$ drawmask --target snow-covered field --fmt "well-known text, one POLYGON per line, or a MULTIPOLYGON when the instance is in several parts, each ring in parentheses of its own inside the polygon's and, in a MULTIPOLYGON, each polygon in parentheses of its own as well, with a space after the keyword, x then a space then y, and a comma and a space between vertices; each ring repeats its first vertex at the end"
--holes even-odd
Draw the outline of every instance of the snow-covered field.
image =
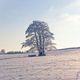
POLYGON ((56 55, 40 57, 27 57, 26 54, 12 54, 4 55, 0 55, 0 80, 80 80, 80 54, 79 52, 75 53, 71 53, 71 52, 68 54, 56 55))

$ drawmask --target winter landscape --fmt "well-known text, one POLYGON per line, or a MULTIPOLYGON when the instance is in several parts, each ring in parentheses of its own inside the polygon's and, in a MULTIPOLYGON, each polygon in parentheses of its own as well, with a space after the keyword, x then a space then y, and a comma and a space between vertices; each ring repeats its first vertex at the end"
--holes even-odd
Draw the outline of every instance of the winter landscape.
POLYGON ((51 51, 47 53, 47 56, 39 57, 27 57, 27 54, 1 54, 0 57, 0 80, 80 80, 80 48, 69 48, 71 49, 66 49, 51 51))
POLYGON ((80 80, 80 0, 0 0, 0 80, 80 80))

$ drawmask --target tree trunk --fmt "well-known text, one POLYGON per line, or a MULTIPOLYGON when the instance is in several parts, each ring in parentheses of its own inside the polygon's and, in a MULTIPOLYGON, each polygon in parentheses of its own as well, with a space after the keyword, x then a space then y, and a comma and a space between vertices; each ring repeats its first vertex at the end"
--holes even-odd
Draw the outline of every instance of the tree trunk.
POLYGON ((40 51, 39 48, 39 44, 36 32, 35 33, 36 41, 38 53, 40 51))
POLYGON ((45 48, 40 47, 39 54, 38 56, 46 56, 44 52, 45 52, 44 49, 45 48))
POLYGON ((47 56, 41 52, 41 54, 40 52, 38 56, 47 56))
POLYGON ((42 39, 40 35, 40 42, 41 46, 40 44, 40 49, 39 56, 47 56, 45 55, 44 44, 44 40, 45 42, 44 35, 44 31, 42 31, 42 39))
POLYGON ((39 45, 40 43, 39 47, 40 45, 39 54, 38 56, 45 56, 44 51, 44 49, 43 40, 41 36, 42 36, 40 32, 39 37, 39 45))

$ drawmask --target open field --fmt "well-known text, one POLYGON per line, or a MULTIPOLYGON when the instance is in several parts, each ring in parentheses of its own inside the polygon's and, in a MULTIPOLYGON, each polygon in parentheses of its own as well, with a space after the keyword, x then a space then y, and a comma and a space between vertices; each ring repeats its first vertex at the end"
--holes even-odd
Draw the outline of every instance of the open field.
POLYGON ((80 80, 80 53, 77 53, 73 54, 72 53, 68 54, 56 55, 51 56, 39 57, 26 57, 26 54, 21 54, 23 55, 19 54, 19 55, 17 54, 0 55, 0 80, 80 80))

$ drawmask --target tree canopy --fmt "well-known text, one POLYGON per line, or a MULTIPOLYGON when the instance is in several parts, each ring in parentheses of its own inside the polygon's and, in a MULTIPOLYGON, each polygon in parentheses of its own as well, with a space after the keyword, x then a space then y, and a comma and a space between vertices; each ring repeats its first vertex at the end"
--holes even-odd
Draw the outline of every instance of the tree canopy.
POLYGON ((55 48, 55 47, 51 45, 53 45, 55 44, 51 41, 54 40, 53 33, 50 32, 49 27, 47 23, 42 21, 33 21, 32 24, 31 23, 25 32, 26 36, 26 38, 25 42, 22 43, 22 47, 26 47, 29 46, 31 51, 31 49, 35 49, 38 50, 39 54, 39 56, 41 56, 45 55, 45 50, 51 46, 55 48))

